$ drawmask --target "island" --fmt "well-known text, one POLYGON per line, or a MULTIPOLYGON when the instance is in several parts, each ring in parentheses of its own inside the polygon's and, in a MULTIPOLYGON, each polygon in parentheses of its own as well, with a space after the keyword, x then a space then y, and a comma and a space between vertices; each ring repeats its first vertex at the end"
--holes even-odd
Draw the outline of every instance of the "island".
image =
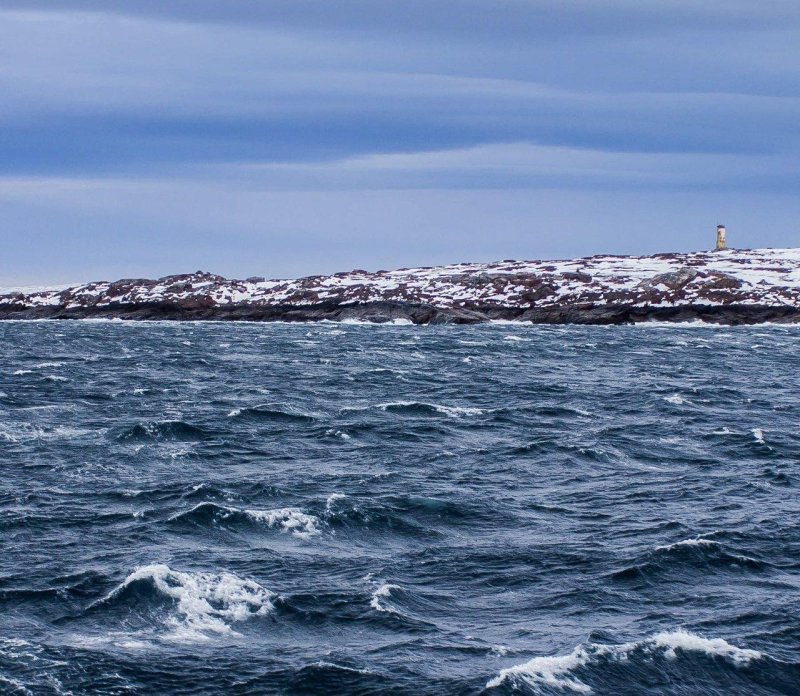
POLYGON ((157 280, 131 279, 92 282, 65 288, 0 291, 0 320, 75 319, 281 321, 292 322, 324 320, 426 324, 467 324, 494 321, 513 321, 546 324, 623 324, 653 321, 679 322, 700 321, 725 325, 800 322, 800 248, 786 249, 727 249, 705 252, 656 254, 645 256, 601 255, 570 260, 504 261, 374 271, 357 270, 282 281, 258 277, 236 280, 205 272, 166 276, 157 280))

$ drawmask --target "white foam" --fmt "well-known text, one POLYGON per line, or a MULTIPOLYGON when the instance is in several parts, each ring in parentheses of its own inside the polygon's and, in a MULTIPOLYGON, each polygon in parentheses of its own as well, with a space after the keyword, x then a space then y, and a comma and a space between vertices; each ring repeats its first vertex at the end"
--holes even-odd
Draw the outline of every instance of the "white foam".
POLYGON ((20 369, 15 371, 11 374, 14 376, 20 376, 33 373, 33 370, 25 369, 20 369))
POLYGON ((710 656, 717 656, 731 661, 737 665, 747 665, 752 661, 764 658, 763 653, 755 650, 739 648, 720 638, 712 639, 703 638, 682 630, 670 632, 663 632, 651 637, 650 642, 657 648, 666 648, 665 656, 671 659, 677 658, 676 649, 688 652, 700 652, 710 656))
POLYGON ((681 547, 704 546, 716 546, 718 543, 712 540, 700 537, 688 539, 662 546, 655 547, 656 551, 666 551, 681 547))
POLYGON ((438 404, 413 401, 399 401, 397 402, 392 402, 376 405, 381 410, 386 411, 391 408, 420 406, 429 408, 439 413, 453 417, 459 417, 465 415, 481 415, 485 412, 480 408, 470 407, 447 406, 438 404))
POLYGON ((753 428, 752 431, 755 441, 760 444, 765 444, 764 431, 760 428, 753 428))
POLYGON ((270 527, 279 527, 283 533, 290 533, 298 538, 308 539, 321 533, 317 526, 319 522, 317 517, 308 514, 297 508, 292 507, 266 511, 252 510, 244 510, 245 514, 255 521, 266 523, 270 527))
POLYGON ((535 688, 539 684, 581 693, 591 693, 591 688, 575 678, 567 676, 571 670, 586 665, 591 659, 591 654, 580 645, 570 655, 546 657, 535 657, 526 663, 502 670, 497 676, 486 684, 487 689, 498 687, 507 680, 513 680, 517 679, 535 688))
POLYGON ((542 685, 585 694, 592 693, 592 689, 569 672, 597 662, 604 657, 619 660, 629 659, 634 651, 641 651, 651 658, 659 655, 668 659, 677 659, 681 652, 698 652, 710 657, 728 660, 736 666, 743 666, 766 656, 758 651, 736 647, 721 638, 707 639, 682 630, 661 632, 643 641, 612 645, 590 643, 578 646, 569 655, 536 657, 525 663, 501 670, 498 675, 487 683, 486 688, 496 688, 508 680, 522 681, 535 689, 542 685))
POLYGON ((330 514, 332 511, 333 505, 338 501, 346 498, 345 494, 337 493, 332 493, 328 498, 326 502, 326 513, 330 514))
POLYGON ((69 439, 84 437, 88 435, 100 435, 106 430, 102 429, 97 431, 81 428, 76 428, 68 426, 60 426, 40 428, 29 423, 20 423, 15 426, 0 423, 0 438, 10 442, 16 442, 34 440, 69 439))
POLYGON ((667 397, 663 397, 666 402, 671 403, 676 405, 680 405, 688 402, 685 398, 678 394, 674 394, 667 397))
POLYGON ((325 434, 329 436, 337 437, 343 440, 348 440, 352 437, 347 433, 343 431, 334 429, 328 429, 325 434))
POLYGON ((726 426, 724 426, 720 429, 712 431, 712 433, 710 434, 717 435, 729 435, 736 434, 726 426))
POLYGON ((364 675, 370 675, 374 673, 367 669, 359 669, 347 666, 341 665, 321 660, 313 664, 313 666, 321 668, 334 668, 338 670, 364 675))
POLYGON ((402 588, 398 585, 386 583, 379 586, 371 595, 370 607, 375 610, 384 613, 392 613, 397 614, 398 612, 389 606, 384 606, 380 600, 390 598, 392 590, 398 590, 402 588))
POLYGON ((164 622, 175 631, 173 637, 179 639, 194 639, 206 637, 208 633, 220 635, 237 633, 228 624, 244 621, 255 616, 264 616, 273 609, 272 600, 276 595, 253 580, 241 578, 231 573, 188 572, 176 571, 163 564, 141 566, 135 570, 102 601, 106 602, 113 599, 132 583, 143 580, 151 582, 158 592, 176 602, 177 616, 169 616, 164 622))
POLYGON ((34 696, 34 693, 20 682, 10 677, 0 674, 0 686, 6 686, 14 693, 26 696, 34 696))

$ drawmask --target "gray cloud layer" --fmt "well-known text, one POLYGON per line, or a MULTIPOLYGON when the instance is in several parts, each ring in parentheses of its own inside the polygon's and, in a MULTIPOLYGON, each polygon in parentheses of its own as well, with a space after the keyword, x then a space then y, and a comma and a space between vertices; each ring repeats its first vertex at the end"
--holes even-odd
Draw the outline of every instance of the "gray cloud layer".
MULTIPOLYGON (((126 258, 141 271, 180 261, 190 238, 204 235, 212 209, 227 212, 226 273, 257 260, 270 274, 337 269, 323 262, 368 266, 442 261, 430 233, 420 236, 413 251, 397 241, 404 227, 429 228, 410 208, 422 201, 443 249, 463 248, 481 256, 535 255, 650 250, 639 234, 639 216, 618 207, 618 224, 591 215, 612 201, 646 201, 676 245, 691 246, 696 232, 674 230, 687 222, 675 209, 682 195, 702 227, 737 209, 746 244, 795 244, 797 209, 800 95, 800 3, 776 0, 761 8, 750 2, 541 2, 534 0, 320 1, 144 0, 6 0, 0 15, 0 211, 8 222, 2 283, 39 275, 79 277, 106 269, 134 272, 99 250, 108 238, 131 247, 126 258), (98 249, 95 266, 38 257, 36 250, 60 245, 68 225, 72 245, 98 249), (385 201, 395 219, 383 222, 372 207, 353 213, 366 198, 385 201), (549 215, 538 217, 517 195, 526 190, 549 215), (149 246, 135 244, 154 230, 162 243, 159 257, 149 246), (166 214, 162 199, 190 200, 195 203, 166 214), (245 240, 262 239, 264 251, 256 258, 245 240), (322 249, 317 262, 306 253, 311 240, 322 249), (565 201, 561 219, 545 200, 565 201), (759 230, 752 207, 765 205, 759 230), (306 206, 317 206, 325 215, 308 218, 306 206), (552 234, 553 226, 576 230, 573 235, 552 234), (483 201, 485 214, 462 201, 483 201), (486 233, 474 228, 476 218, 486 223, 486 233), (505 237, 488 228, 516 230, 505 237)), ((201 266, 217 266, 213 244, 196 259, 201 266)))

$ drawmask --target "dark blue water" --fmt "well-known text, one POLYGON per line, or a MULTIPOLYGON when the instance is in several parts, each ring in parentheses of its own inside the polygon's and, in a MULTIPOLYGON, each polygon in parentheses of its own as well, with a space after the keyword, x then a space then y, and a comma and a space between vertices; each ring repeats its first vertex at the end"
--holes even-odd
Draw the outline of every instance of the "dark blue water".
POLYGON ((0 692, 14 694, 473 694, 477 693, 718 694, 800 694, 800 329, 669 327, 400 327, 396 326, 63 323, 0 323, 0 692))

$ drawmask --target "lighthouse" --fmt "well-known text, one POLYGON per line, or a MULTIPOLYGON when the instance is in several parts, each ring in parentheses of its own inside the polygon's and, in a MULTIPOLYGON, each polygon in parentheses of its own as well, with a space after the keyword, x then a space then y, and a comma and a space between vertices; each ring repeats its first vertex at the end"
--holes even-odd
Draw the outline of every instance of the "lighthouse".
POLYGON ((724 225, 718 225, 716 229, 716 245, 715 250, 719 251, 727 249, 726 238, 726 229, 724 225))

